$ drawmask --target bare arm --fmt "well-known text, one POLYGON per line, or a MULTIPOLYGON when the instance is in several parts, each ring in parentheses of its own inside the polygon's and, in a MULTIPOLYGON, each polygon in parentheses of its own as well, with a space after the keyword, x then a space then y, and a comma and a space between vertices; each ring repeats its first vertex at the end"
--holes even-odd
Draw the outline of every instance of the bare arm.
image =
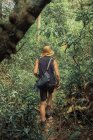
POLYGON ((38 67, 39 63, 38 59, 36 59, 34 67, 34 74, 37 78, 38 74, 38 67))
POLYGON ((59 81, 60 80, 60 76, 58 66, 58 64, 55 59, 54 61, 53 65, 54 63, 54 68, 57 80, 59 81))

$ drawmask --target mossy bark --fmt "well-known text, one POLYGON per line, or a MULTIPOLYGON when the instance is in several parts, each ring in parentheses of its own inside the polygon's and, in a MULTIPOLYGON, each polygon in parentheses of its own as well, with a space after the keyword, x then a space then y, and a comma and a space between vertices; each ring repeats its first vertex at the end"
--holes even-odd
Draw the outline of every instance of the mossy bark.
POLYGON ((2 18, 2 0, 0 0, 0 21, 2 18))
POLYGON ((30 2, 26 2, 28 1, 24 0, 22 7, 18 9, 16 8, 19 7, 21 5, 20 2, 22 2, 22 0, 19 0, 19 3, 18 2, 16 4, 14 8, 14 10, 9 17, 9 22, 7 23, 0 23, 0 62, 5 58, 10 58, 11 54, 15 54, 16 52, 16 46, 18 42, 22 39, 24 35, 32 24, 33 24, 45 6, 49 3, 50 3, 51 0, 37 0, 39 1, 34 0, 33 2, 33 0, 30 2), (19 4, 19 6, 17 5, 19 4))

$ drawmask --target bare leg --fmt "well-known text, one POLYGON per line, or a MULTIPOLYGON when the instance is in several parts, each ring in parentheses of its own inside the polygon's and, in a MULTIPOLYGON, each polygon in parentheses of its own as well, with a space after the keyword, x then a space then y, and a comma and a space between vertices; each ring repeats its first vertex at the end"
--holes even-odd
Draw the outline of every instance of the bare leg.
POLYGON ((52 110, 52 98, 54 90, 54 88, 52 88, 48 90, 49 93, 47 99, 46 114, 46 116, 48 119, 51 115, 52 116, 53 111, 52 110))
POLYGON ((42 101, 40 104, 40 108, 41 120, 43 123, 46 119, 46 116, 45 113, 46 115, 45 111, 46 105, 46 101, 42 101))
POLYGON ((47 106, 53 107, 52 106, 52 94, 54 93, 52 93, 48 95, 47 102, 47 106))
POLYGON ((51 109, 52 105, 52 97, 54 90, 54 88, 50 88, 48 91, 49 95, 48 93, 47 102, 47 106, 50 106, 51 109))

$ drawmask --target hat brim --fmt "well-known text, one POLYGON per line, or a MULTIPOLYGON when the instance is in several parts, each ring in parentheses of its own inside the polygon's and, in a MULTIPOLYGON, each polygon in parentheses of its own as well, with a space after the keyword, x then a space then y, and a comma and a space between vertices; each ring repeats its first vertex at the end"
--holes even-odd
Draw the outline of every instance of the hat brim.
POLYGON ((45 56, 50 56, 54 55, 54 51, 52 51, 48 53, 41 52, 43 53, 40 55, 45 56))

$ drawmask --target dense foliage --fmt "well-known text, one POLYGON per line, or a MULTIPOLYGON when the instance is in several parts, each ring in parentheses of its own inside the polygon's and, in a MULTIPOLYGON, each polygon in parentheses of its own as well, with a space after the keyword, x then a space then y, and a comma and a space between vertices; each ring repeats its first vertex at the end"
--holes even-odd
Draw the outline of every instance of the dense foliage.
MULTIPOLYGON (((25 36, 18 45, 16 49, 22 48, 18 52, 16 56, 12 56, 12 60, 6 60, 0 64, 0 126, 0 138, 5 140, 11 138, 11 140, 15 139, 40 140, 44 139, 38 125, 38 107, 39 99, 38 95, 34 89, 33 89, 35 81, 36 80, 33 75, 33 68, 35 59, 39 56, 42 48, 45 44, 49 44, 53 48, 55 52, 55 57, 59 64, 60 73, 61 77, 60 88, 57 93, 57 96, 55 100, 55 115, 60 119, 65 121, 60 123, 61 126, 67 125, 72 131, 68 132, 67 138, 72 140, 76 139, 83 140, 88 139, 92 140, 91 138, 93 134, 91 127, 92 128, 93 118, 92 120, 93 112, 93 66, 93 36, 93 0, 77 0, 55 0, 50 3, 41 14, 41 25, 39 33, 40 39, 39 41, 37 40, 38 36, 37 26, 37 22, 31 27, 25 36), (82 136, 82 132, 86 131, 87 130, 87 136, 82 136), (88 130, 92 133, 90 138, 88 134, 88 130), (77 126, 75 126, 79 123, 78 129, 77 126), (70 125, 74 123, 74 126, 70 125), (72 119, 74 117, 74 122, 72 119), (90 126, 88 129, 87 126, 90 126), (69 118, 71 117, 71 121, 69 118)), ((58 135, 62 135, 61 133, 58 135)))

